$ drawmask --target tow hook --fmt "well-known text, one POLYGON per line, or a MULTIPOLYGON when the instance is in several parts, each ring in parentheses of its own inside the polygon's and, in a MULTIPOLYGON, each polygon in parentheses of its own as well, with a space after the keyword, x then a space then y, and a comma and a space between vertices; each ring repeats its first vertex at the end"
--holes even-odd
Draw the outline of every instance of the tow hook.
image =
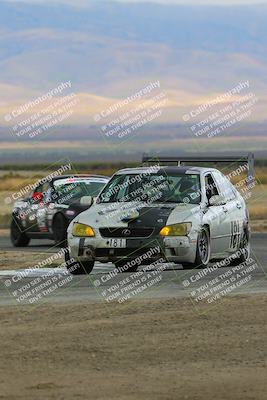
POLYGON ((87 257, 93 259, 94 257, 94 252, 92 248, 87 248, 84 253, 87 257))

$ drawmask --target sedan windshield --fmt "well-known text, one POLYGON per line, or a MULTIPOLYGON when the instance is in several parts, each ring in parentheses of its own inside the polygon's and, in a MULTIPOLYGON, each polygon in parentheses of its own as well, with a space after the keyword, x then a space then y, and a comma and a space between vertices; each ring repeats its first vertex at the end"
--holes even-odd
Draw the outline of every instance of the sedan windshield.
POLYGON ((75 179, 64 180, 58 180, 54 182, 54 188, 52 196, 53 196, 53 201, 60 203, 68 204, 79 203, 81 198, 84 196, 89 196, 96 197, 99 193, 106 183, 105 181, 96 181, 83 179, 79 180, 75 179))
POLYGON ((184 203, 199 204, 201 199, 200 182, 199 174, 168 174, 162 173, 160 174, 143 174, 115 175, 113 178, 100 194, 98 201, 100 203, 129 202, 169 203, 184 203))

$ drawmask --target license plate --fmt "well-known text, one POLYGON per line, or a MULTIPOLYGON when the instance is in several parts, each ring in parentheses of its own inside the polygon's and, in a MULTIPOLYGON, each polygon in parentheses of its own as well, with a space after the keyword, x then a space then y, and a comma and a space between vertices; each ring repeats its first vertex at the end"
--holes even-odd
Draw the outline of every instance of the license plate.
POLYGON ((114 248, 126 248, 126 239, 109 239, 108 243, 109 247, 114 248))

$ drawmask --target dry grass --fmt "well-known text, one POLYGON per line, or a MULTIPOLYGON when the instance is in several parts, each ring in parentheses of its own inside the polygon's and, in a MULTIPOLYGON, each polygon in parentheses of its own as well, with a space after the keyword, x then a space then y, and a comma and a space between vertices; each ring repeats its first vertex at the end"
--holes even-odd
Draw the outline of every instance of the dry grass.
MULTIPOLYGON (((267 184, 267 168, 261 167, 259 167, 255 169, 255 176, 257 183, 257 184, 261 185, 260 184, 264 185, 267 184)), ((245 173, 243 173, 239 175, 234 177, 234 176, 230 179, 233 184, 236 184, 241 181, 246 179, 247 178, 247 174, 245 173)), ((222 172, 226 175, 230 174, 231 172, 231 171, 227 169, 223 169, 222 172)))
POLYGON ((267 184, 267 168, 257 168, 256 171, 256 177, 257 181, 261 184, 267 184))
POLYGON ((0 191, 7 191, 11 189, 14 189, 14 191, 17 191, 23 187, 34 182, 32 179, 29 179, 25 181, 25 178, 19 177, 14 177, 10 178, 2 178, 0 181, 0 191))
POLYGON ((249 206, 250 217, 252 220, 256 220, 267 219, 267 204, 266 206, 262 206, 254 205, 253 206, 249 206))
MULTIPOLYGON (((47 171, 41 172, 39 171, 38 173, 34 172, 30 175, 26 176, 18 173, 14 174, 15 173, 6 173, 0 177, 0 192, 5 191, 11 191, 15 192, 21 189, 30 184, 35 184, 41 179, 47 176, 51 171, 47 171)), ((83 174, 95 174, 99 175, 112 176, 116 172, 117 168, 105 167, 97 169, 97 171, 93 168, 88 167, 88 169, 82 171, 83 174)), ((73 170, 69 173, 77 174, 80 171, 73 170)))
POLYGON ((257 232, 258 233, 266 233, 267 231, 267 219, 262 219, 258 220, 252 220, 251 223, 251 228, 253 233, 257 232))
POLYGON ((11 213, 9 214, 3 214, 1 215, 0 213, 0 229, 5 229, 9 227, 10 227, 11 221, 11 213))

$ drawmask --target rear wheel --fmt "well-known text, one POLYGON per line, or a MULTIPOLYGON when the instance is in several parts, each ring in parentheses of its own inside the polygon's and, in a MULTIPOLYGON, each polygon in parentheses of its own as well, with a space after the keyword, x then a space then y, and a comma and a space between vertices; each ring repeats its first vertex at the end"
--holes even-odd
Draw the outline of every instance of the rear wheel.
POLYGON ((64 247, 66 245, 67 239, 67 233, 68 223, 65 217, 61 214, 57 214, 54 219, 53 224, 53 234, 56 245, 64 247))
POLYGON ((131 266, 130 264, 131 260, 118 260, 120 261, 116 261, 115 264, 116 270, 117 268, 119 272, 136 272, 138 268, 138 265, 131 266), (128 264, 129 262, 129 266, 128 264))
POLYGON ((11 224, 10 231, 10 235, 11 241, 14 247, 25 247, 29 244, 30 240, 30 239, 21 229, 17 221, 13 218, 11 224))
POLYGON ((242 239, 240 248, 238 252, 241 255, 238 257, 233 259, 231 262, 230 266, 236 266, 242 263, 247 261, 250 257, 251 248, 250 241, 250 237, 248 232, 244 232, 243 238, 242 239))
POLYGON ((197 246, 195 262, 193 263, 182 263, 184 269, 201 268, 205 268, 208 264, 210 260, 210 238, 209 231, 207 227, 203 227, 199 233, 198 236, 197 242, 197 246))

